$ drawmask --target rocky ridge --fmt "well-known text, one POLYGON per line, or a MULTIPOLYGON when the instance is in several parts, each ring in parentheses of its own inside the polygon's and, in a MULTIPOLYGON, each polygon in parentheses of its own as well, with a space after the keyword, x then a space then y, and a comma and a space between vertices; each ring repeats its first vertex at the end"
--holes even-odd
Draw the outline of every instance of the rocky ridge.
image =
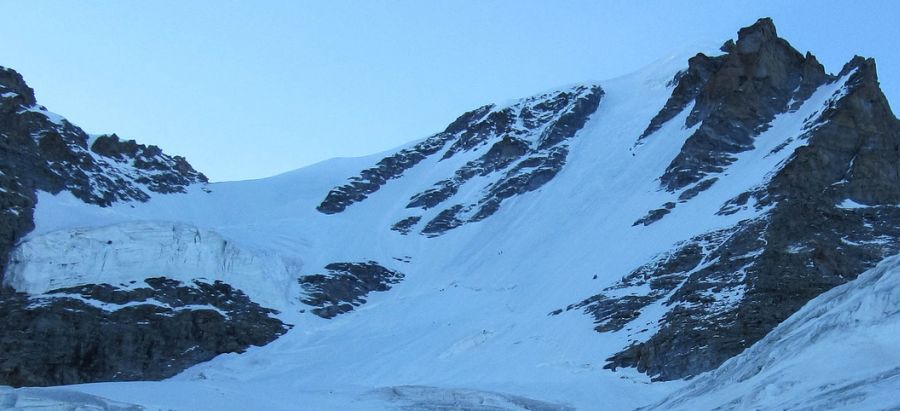
POLYGON ((564 165, 568 154, 568 142, 584 125, 589 117, 597 108, 604 93, 601 87, 581 85, 564 91, 547 93, 525 99, 506 107, 485 106, 462 115, 443 131, 408 149, 403 150, 378 162, 375 167, 363 171, 348 183, 330 191, 317 209, 322 213, 331 214, 342 212, 349 206, 365 199, 391 180, 400 178, 405 172, 425 159, 434 156, 443 161, 464 156, 471 159, 464 162, 452 174, 411 197, 406 206, 410 213, 437 208, 443 208, 425 222, 422 214, 407 215, 392 225, 392 229, 405 235, 424 223, 419 232, 427 236, 437 236, 467 223, 480 221, 494 214, 506 199, 538 189, 556 176, 564 165), (464 185, 474 185, 476 178, 492 176, 489 183, 479 189, 477 198, 458 198, 457 194, 464 185), (487 149, 481 155, 476 153, 483 147, 487 149))
POLYGON ((646 138, 655 129, 693 102, 685 123, 686 128, 699 127, 685 143, 680 153, 671 163, 661 179, 663 186, 671 192, 701 181, 705 175, 722 171, 735 160, 733 154, 752 149, 754 137, 767 129, 775 116, 798 107, 820 86, 835 79, 826 74, 824 68, 812 54, 802 55, 785 40, 778 37, 772 19, 761 19, 755 24, 739 31, 737 42, 727 42, 722 48, 725 54, 714 57, 699 55, 689 60, 689 68, 672 80, 677 84, 667 104, 652 121, 642 137, 646 138))
POLYGON ((818 87, 845 77, 846 81, 823 108, 807 119, 802 134, 790 137, 778 150, 795 141, 804 142, 767 182, 723 204, 720 213, 728 214, 750 206, 765 212, 760 217, 742 221, 733 227, 692 238, 623 277, 620 282, 566 309, 582 309, 595 318, 597 332, 628 331, 633 337, 631 345, 608 359, 608 368, 634 367, 660 381, 688 377, 714 368, 749 347, 817 295, 850 280, 888 256, 900 251, 900 136, 900 127, 878 85, 874 60, 855 57, 836 76, 826 75, 810 53, 803 56, 777 35, 769 18, 741 30, 737 42, 725 43, 726 54, 716 57, 692 57, 689 69, 676 76, 672 97, 641 138, 654 138, 653 131, 676 111, 693 107, 685 127, 699 126, 660 180, 664 190, 679 190, 703 178, 727 171, 733 153, 753 148, 754 136, 765 130, 775 114, 793 110, 818 87), (666 312, 656 324, 642 324, 641 313, 652 304, 661 304, 666 312))

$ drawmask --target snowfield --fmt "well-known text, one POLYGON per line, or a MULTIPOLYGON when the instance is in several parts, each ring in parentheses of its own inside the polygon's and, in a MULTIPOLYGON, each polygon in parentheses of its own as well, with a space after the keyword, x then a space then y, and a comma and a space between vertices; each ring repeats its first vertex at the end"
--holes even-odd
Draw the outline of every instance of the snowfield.
MULTIPOLYGON (((187 194, 158 195, 146 203, 117 203, 107 209, 89 205, 64 192, 57 196, 40 192, 35 229, 15 252, 6 282, 19 290, 33 293, 88 283, 126 284, 157 276, 224 281, 246 292, 256 303, 279 310, 281 319, 295 327, 277 341, 241 354, 224 354, 166 381, 90 384, 59 388, 0 391, 0 408, 32 405, 60 409, 125 409, 134 403, 151 410, 338 410, 451 410, 625 410, 656 403, 653 409, 763 409, 896 407, 900 354, 895 350, 900 306, 899 259, 889 260, 856 281, 822 295, 741 356, 690 382, 649 383, 649 377, 624 368, 614 372, 602 368, 606 359, 641 333, 596 333, 591 318, 576 310, 553 316, 547 314, 592 295, 679 242, 767 213, 750 205, 731 215, 716 215, 726 201, 765 182, 805 140, 798 137, 832 99, 840 97, 846 77, 815 92, 795 113, 775 118, 770 128, 756 138, 756 149, 740 153, 715 184, 650 226, 631 224, 681 194, 662 191, 658 179, 694 130, 682 128, 690 107, 639 144, 638 137, 672 92, 668 83, 688 58, 675 55, 633 75, 599 83, 606 93, 586 126, 573 138, 566 164, 556 177, 540 189, 511 198, 492 216, 431 239, 414 232, 404 236, 388 228, 407 215, 407 200, 482 153, 465 153, 440 162, 440 153, 426 159, 361 202, 338 214, 326 215, 315 210, 329 190, 383 158, 383 154, 354 159, 336 159, 267 179, 193 186, 187 194), (328 263, 372 260, 406 276, 388 292, 371 293, 363 306, 328 321, 311 314, 300 300, 299 276, 321 273, 328 263)), ((477 200, 486 185, 476 177, 454 195, 453 202, 467 205, 477 200)), ((660 315, 651 308, 639 319, 651 328, 660 315)))

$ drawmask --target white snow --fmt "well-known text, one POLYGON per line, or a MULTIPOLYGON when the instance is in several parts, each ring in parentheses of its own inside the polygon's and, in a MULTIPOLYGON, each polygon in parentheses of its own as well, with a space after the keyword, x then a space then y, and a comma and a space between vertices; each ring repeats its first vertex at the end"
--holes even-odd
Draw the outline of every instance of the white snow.
MULTIPOLYGON (((88 305, 98 308, 105 311, 115 311, 126 308, 143 305, 152 305, 171 310, 174 312, 186 311, 207 310, 216 312, 226 319, 231 318, 227 312, 209 304, 190 304, 178 306, 174 306, 154 299, 150 299, 138 301, 134 301, 121 304, 102 302, 98 300, 87 298, 79 294, 55 292, 39 297, 31 297, 31 306, 42 305, 46 303, 48 298, 58 298, 62 297, 81 301, 88 305)), ((146 284, 128 284, 133 287, 138 286, 142 286, 146 287, 146 284)), ((122 289, 130 288, 126 286, 122 289)))
MULTIPOLYGON (((757 140, 757 149, 741 153, 714 185, 652 225, 633 227, 631 223, 679 195, 661 190, 658 179, 694 130, 682 127, 690 107, 635 147, 638 137, 672 92, 666 85, 687 57, 669 60, 635 74, 601 83, 606 93, 596 113, 570 143, 570 153, 563 171, 541 189, 507 200, 495 215, 434 238, 390 232, 390 225, 420 210, 406 210, 407 200, 482 153, 462 153, 442 162, 438 152, 341 214, 325 215, 314 210, 329 190, 379 161, 384 155, 333 160, 267 179, 191 187, 186 194, 156 195, 148 203, 119 203, 103 208, 87 205, 68 194, 39 193, 35 229, 17 250, 6 282, 29 293, 93 282, 125 283, 162 275, 186 281, 196 278, 221 279, 244 291, 260 304, 281 310, 281 318, 296 327, 271 344, 240 354, 222 355, 167 381, 81 385, 70 389, 154 408, 188 410, 297 409, 373 409, 454 398, 464 402, 511 403, 525 397, 561 407, 626 409, 656 401, 685 383, 654 383, 630 370, 604 371, 605 359, 628 344, 628 333, 595 333, 591 318, 576 310, 552 317, 546 314, 593 295, 680 241, 766 213, 750 205, 731 215, 715 215, 725 202, 762 183, 803 143, 804 128, 843 85, 843 80, 820 89, 794 114, 779 116, 757 140), (298 276, 321 272, 327 263, 372 260, 407 275, 388 292, 369 294, 366 305, 328 321, 300 311, 298 276)), ((449 204, 476 202, 487 180, 472 179, 449 204)), ((660 305, 641 320, 659 319, 667 308, 660 305)), ((744 290, 735 288, 721 302, 728 305, 744 290)), ((421 214, 424 222, 441 210, 433 209, 421 214)))
POLYGON ((102 134, 88 134, 88 138, 86 142, 86 146, 90 149, 96 141, 98 138, 102 136, 102 134))
POLYGON ((62 116, 58 114, 48 111, 45 107, 36 105, 34 106, 26 107, 22 109, 22 112, 33 112, 38 113, 44 115, 47 119, 53 123, 58 126, 64 126, 64 122, 66 119, 62 116))
POLYGON ((848 209, 853 209, 866 208, 871 207, 866 205, 858 203, 850 199, 845 199, 842 203, 838 205, 839 208, 848 209))

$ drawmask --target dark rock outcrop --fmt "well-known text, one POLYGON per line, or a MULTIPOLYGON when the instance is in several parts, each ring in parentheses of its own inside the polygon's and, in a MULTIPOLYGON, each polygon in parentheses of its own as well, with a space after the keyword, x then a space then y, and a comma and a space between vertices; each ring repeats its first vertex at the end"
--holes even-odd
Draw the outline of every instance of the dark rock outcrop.
MULTIPOLYGON (((887 256, 900 252, 900 127, 878 85, 874 61, 856 57, 836 77, 849 76, 843 88, 833 96, 824 110, 808 120, 801 135, 791 137, 805 142, 766 183, 723 204, 719 214, 727 215, 750 206, 767 212, 732 227, 694 238, 626 276, 621 282, 567 309, 582 309, 595 318, 599 332, 621 331, 633 336, 631 345, 609 358, 608 368, 634 367, 660 381, 688 377, 713 368, 752 345, 814 297, 857 276, 887 256), (666 311, 660 319, 641 317, 643 307, 660 302, 666 311)), ((809 97, 817 84, 837 78, 821 74, 819 63, 786 49, 786 43, 776 38, 770 21, 764 20, 742 31, 727 61, 698 96, 692 119, 710 125, 709 131, 692 136, 671 168, 671 178, 664 181, 671 190, 698 181, 705 173, 728 163, 726 153, 752 148, 752 134, 737 130, 763 130, 775 112, 792 109, 789 100, 809 97), (692 155, 693 149, 703 146, 706 154, 692 155), (775 105, 762 105, 761 96, 771 100, 775 105), (742 126, 729 131, 728 124, 742 126), (735 144, 711 144, 727 140, 735 144)))
POLYGON ((393 230, 405 235, 412 231, 412 228, 421 221, 421 216, 412 216, 403 219, 395 223, 391 226, 391 230, 393 230))
MULTIPOLYGON (((427 209, 435 207, 447 200, 457 192, 460 186, 470 179, 476 176, 485 176, 507 167, 514 161, 525 155, 529 149, 529 144, 525 141, 514 137, 506 136, 499 141, 493 144, 486 154, 476 160, 471 161, 456 171, 453 178, 441 181, 435 184, 435 188, 427 190, 412 197, 406 208, 418 208, 427 209)), ((510 121, 511 116, 507 115, 502 118, 510 121)))
POLYGON ((186 187, 197 182, 206 182, 207 178, 197 171, 181 156, 166 156, 159 147, 152 145, 148 146, 137 143, 133 140, 122 140, 115 134, 98 136, 90 148, 92 152, 130 165, 138 170, 146 171, 135 178, 135 182, 146 186, 151 191, 159 193, 171 193, 184 192, 186 187))
POLYGON ((463 225, 465 222, 457 217, 457 214, 463 209, 463 205, 455 205, 442 211, 430 221, 426 225, 421 232, 426 235, 436 236, 447 231, 463 225))
POLYGON ((634 222, 632 226, 642 225, 644 226, 648 226, 662 219, 664 216, 669 214, 673 208, 677 205, 673 202, 669 202, 665 204, 664 203, 663 207, 657 209, 651 210, 644 216, 634 222))
POLYGON ((242 292, 222 282, 185 284, 165 278, 150 278, 140 285, 118 286, 95 284, 55 290, 42 295, 31 296, 7 290, 0 292, 0 327, 4 330, 0 337, 0 384, 16 386, 43 386, 108 381, 157 380, 170 377, 197 363, 209 360, 221 353, 242 352, 251 345, 264 345, 286 332, 288 327, 272 316, 273 312, 254 303, 242 292))
MULTIPOLYGON (((468 222, 480 221, 496 212, 504 199, 538 189, 553 178, 562 168, 568 153, 568 142, 584 125, 588 118, 597 108, 604 92, 599 86, 577 86, 568 90, 544 94, 526 99, 507 107, 484 106, 461 116, 443 131, 410 148, 385 158, 344 185, 332 189, 316 209, 322 213, 331 214, 342 212, 351 205, 364 200, 389 181, 400 177, 408 170, 427 158, 444 150, 437 161, 446 161, 488 146, 484 154, 467 161, 449 176, 438 181, 431 187, 412 196, 406 204, 406 208, 427 210, 444 207, 425 224, 422 233, 428 236, 436 236, 468 222), (476 177, 485 177, 497 173, 503 175, 483 190, 483 197, 467 204, 454 204, 450 202, 463 186, 476 177)), ((391 229, 406 234, 407 228, 419 222, 406 219, 395 224, 391 229)))
POLYGON ((658 114, 654 116, 648 126, 639 138, 639 141, 647 137, 661 128, 663 124, 671 120, 680 113, 691 103, 695 100, 714 73, 718 71, 724 63, 725 56, 712 57, 699 53, 688 60, 688 68, 675 74, 674 78, 670 81, 669 85, 674 87, 672 94, 658 114))
MULTIPOLYGON (((436 236, 464 224, 483 220, 496 212, 503 201, 514 196, 536 190, 554 178, 564 165, 568 154, 568 141, 583 127, 587 120, 596 110, 604 93, 599 86, 579 86, 570 91, 554 93, 525 100, 521 103, 501 110, 502 116, 487 117, 495 122, 502 118, 502 123, 489 126, 478 125, 477 128, 490 130, 495 133, 491 147, 485 154, 467 163, 455 172, 453 178, 438 182, 435 187, 412 197, 407 207, 428 209, 443 204, 456 194, 460 187, 475 176, 487 176, 497 172, 503 175, 486 187, 481 198, 469 204, 454 204, 445 208, 426 224, 421 233, 429 236, 436 236)), ((488 135, 479 133, 481 143, 487 142, 488 135)), ((468 141, 463 147, 471 148, 468 141)))
POLYGON ((700 126, 685 143, 679 155, 673 160, 660 180, 663 187, 670 191, 676 191, 699 181, 709 174, 721 172, 735 160, 734 154, 752 149, 754 137, 766 129, 776 115, 795 109, 820 86, 835 79, 825 73, 824 68, 810 53, 805 56, 797 51, 785 40, 778 37, 773 22, 766 18, 758 21, 753 25, 740 30, 737 42, 722 48, 728 52, 722 56, 710 57, 700 54, 689 60, 689 68, 674 79, 677 84, 669 100, 640 138, 646 138, 694 102, 693 107, 686 120, 685 127, 700 126))
POLYGON ((377 291, 382 292, 390 290, 392 285, 400 282, 405 277, 402 273, 388 269, 373 261, 361 263, 332 263, 324 267, 329 274, 318 274, 303 276, 298 280, 305 294, 299 301, 314 307, 311 312, 316 315, 328 319, 350 311, 366 302, 365 297, 371 292, 377 291))
POLYGON ((492 106, 485 106, 464 114, 452 123, 442 132, 430 137, 411 148, 402 150, 381 160, 373 167, 362 171, 359 176, 352 177, 349 183, 333 189, 329 192, 324 200, 317 206, 317 210, 326 214, 340 213, 353 204, 362 201, 377 191, 390 180, 398 178, 405 172, 416 165, 429 156, 438 152, 450 141, 455 138, 477 141, 479 130, 471 125, 480 121, 490 110, 492 106))

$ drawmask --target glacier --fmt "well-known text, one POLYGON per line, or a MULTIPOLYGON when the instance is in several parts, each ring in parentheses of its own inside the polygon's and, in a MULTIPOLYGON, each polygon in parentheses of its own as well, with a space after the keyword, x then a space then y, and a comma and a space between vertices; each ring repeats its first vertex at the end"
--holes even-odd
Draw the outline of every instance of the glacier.
MULTIPOLYGON (((716 183, 686 195, 699 184, 666 191, 659 180, 699 125, 684 127, 693 107, 688 107, 644 138, 644 130, 673 92, 673 80, 690 55, 672 55, 634 74, 573 89, 602 88, 603 96, 582 127, 565 142, 568 154, 556 177, 534 189, 505 199, 493 215, 432 236, 397 231, 390 227, 411 215, 410 199, 455 176, 505 137, 498 134, 457 153, 448 145, 420 160, 343 210, 331 214, 317 211, 325 195, 361 171, 375 169, 384 157, 421 147, 422 139, 387 152, 360 158, 336 159, 266 179, 191 185, 182 193, 151 193, 147 202, 115 202, 104 208, 86 203, 68 192, 38 192, 33 229, 14 250, 4 284, 32 295, 85 284, 128 284, 158 275, 179 280, 223 281, 244 291, 258 304, 278 310, 277 317, 294 328, 270 344, 219 356, 164 381, 112 382, 0 391, 0 406, 25 402, 63 408, 78 405, 126 409, 138 405, 150 410, 433 409, 514 410, 647 409, 894 408, 898 359, 890 349, 897 330, 893 272, 900 271, 900 259, 891 257, 866 274, 813 300, 760 341, 716 370, 689 379, 660 382, 632 368, 604 369, 607 359, 624 347, 652 336, 670 306, 661 299, 638 313, 622 331, 597 333, 593 319, 577 310, 561 310, 617 283, 624 275, 693 238, 767 216, 772 206, 757 206, 753 200, 720 213, 731 200, 767 184, 808 141, 801 137, 828 122, 821 116, 845 97, 855 70, 819 87, 789 112, 777 115, 754 139, 753 149, 737 153, 724 171, 708 174, 716 183), (321 273, 330 263, 374 261, 405 276, 388 291, 365 295, 365 303, 329 320, 315 315, 302 301, 301 277, 321 273), (650 224, 637 223, 664 204, 674 204, 650 224)), ((508 169, 497 169, 464 180, 446 200, 447 204, 477 204, 508 169)), ((484 116, 512 109, 518 114, 572 87, 490 108, 484 116)), ((746 289, 737 287, 711 297, 724 307, 740 299, 746 289)), ((620 298, 648 292, 647 285, 616 288, 620 298)), ((425 221, 438 218, 440 207, 416 210, 425 221)), ((521 139, 539 146, 544 128, 521 139)), ((866 208, 849 199, 840 207, 866 208)))

